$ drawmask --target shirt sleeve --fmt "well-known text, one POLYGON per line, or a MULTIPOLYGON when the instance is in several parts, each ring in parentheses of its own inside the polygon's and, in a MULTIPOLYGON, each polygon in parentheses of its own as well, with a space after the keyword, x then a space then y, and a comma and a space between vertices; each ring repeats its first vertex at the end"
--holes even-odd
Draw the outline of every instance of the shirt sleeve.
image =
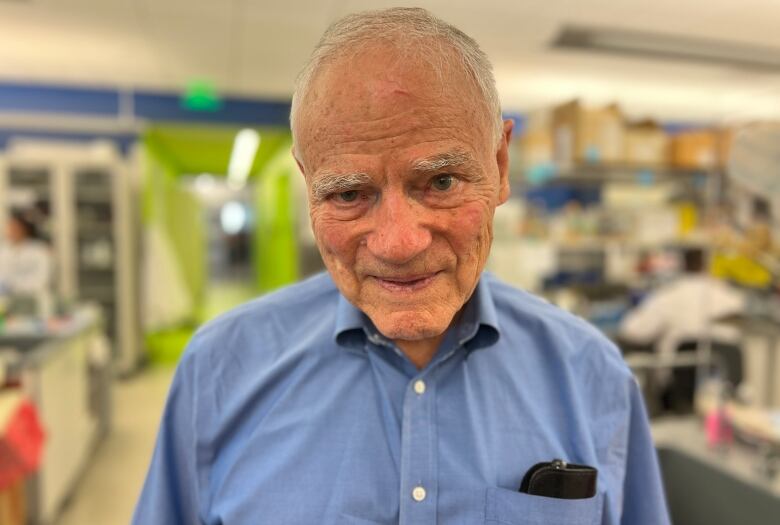
POLYGON ((194 525, 203 523, 199 516, 198 476, 196 457, 195 430, 194 373, 192 373, 192 355, 185 355, 174 377, 160 426, 155 449, 145 483, 132 520, 132 525, 194 525))
POLYGON ((47 247, 40 245, 31 245, 26 251, 24 259, 25 272, 19 275, 17 283, 13 283, 16 291, 26 293, 33 293, 44 292, 49 291, 52 272, 52 266, 51 255, 47 247))
POLYGON ((630 416, 623 498, 622 525, 669 525, 670 522, 657 455, 650 432, 649 424, 642 397, 637 384, 632 379, 630 391, 630 416))
POLYGON ((49 248, 37 242, 27 242, 26 244, 17 248, 13 255, 6 249, 0 253, 0 280, 5 288, 16 294, 33 294, 49 291, 52 274, 52 262, 49 248))
POLYGON ((620 328, 620 335, 629 341, 640 343, 647 343, 652 341, 662 333, 665 327, 665 316, 667 307, 663 292, 657 292, 648 297, 636 308, 628 313, 621 323, 620 328))

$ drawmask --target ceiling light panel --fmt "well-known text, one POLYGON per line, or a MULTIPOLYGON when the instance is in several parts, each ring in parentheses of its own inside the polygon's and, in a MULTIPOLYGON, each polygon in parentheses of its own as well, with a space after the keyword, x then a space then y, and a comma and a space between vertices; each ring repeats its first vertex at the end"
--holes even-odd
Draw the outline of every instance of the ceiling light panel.
POLYGON ((776 48, 710 39, 693 38, 687 36, 609 28, 567 25, 561 29, 550 46, 554 48, 604 53, 615 55, 630 55, 662 60, 675 60, 722 65, 746 69, 770 71, 780 71, 780 48, 776 48))

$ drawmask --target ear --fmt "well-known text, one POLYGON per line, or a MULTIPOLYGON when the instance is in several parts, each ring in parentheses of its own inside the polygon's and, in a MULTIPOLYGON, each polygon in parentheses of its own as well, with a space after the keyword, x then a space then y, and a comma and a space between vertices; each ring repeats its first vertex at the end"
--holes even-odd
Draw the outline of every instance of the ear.
POLYGON ((294 144, 291 148, 291 153, 299 169, 299 170, 304 177, 306 176, 305 169, 302 163, 298 158, 296 155, 296 149, 294 144))
POLYGON ((507 201, 510 194, 509 171, 509 158, 508 147, 511 137, 514 125, 512 120, 508 119, 503 121, 503 132, 497 148, 496 158, 499 174, 499 205, 507 201))

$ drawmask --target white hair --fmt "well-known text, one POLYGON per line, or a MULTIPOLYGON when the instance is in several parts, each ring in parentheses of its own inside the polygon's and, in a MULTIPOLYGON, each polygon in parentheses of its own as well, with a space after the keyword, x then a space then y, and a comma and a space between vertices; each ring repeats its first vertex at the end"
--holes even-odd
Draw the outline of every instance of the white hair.
POLYGON ((291 106, 290 123, 296 150, 298 151, 296 132, 300 119, 305 116, 307 109, 304 102, 316 75, 326 64, 351 52, 356 52, 365 44, 389 42, 403 53, 414 53, 415 58, 429 61, 434 74, 443 79, 446 65, 451 65, 454 58, 456 67, 461 67, 475 83, 482 98, 484 106, 489 118, 493 123, 494 142, 498 143, 503 132, 502 114, 491 63, 476 41, 455 27, 437 18, 423 8, 392 8, 383 10, 369 11, 349 15, 335 22, 326 30, 303 69, 297 77, 291 106))

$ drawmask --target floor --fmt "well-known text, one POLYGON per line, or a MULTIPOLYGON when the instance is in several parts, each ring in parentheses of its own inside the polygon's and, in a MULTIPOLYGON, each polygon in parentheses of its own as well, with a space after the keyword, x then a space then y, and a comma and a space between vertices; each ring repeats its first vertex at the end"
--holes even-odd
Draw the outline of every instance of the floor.
POLYGON ((92 463, 81 480, 72 499, 64 510, 57 525, 128 525, 147 470, 166 395, 173 373, 172 368, 152 368, 141 372, 131 378, 118 381, 114 389, 114 426, 112 432, 96 453, 92 463))

